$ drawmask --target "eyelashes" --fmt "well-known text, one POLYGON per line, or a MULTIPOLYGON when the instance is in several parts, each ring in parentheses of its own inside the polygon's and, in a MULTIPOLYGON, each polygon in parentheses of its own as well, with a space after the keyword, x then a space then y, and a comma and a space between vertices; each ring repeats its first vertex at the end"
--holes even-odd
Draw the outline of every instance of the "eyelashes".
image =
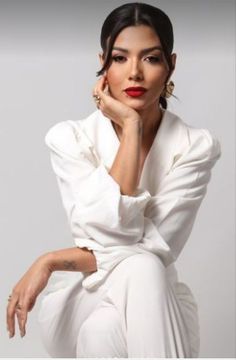
POLYGON ((116 55, 118 56, 112 56, 112 60, 116 62, 123 62, 121 61, 125 58, 122 56, 116 55))
MULTIPOLYGON (((148 56, 144 59, 148 59, 148 63, 149 62, 152 64, 160 63, 162 61, 161 57, 157 56, 149 55, 151 56, 148 56)), ((120 63, 124 63, 126 58, 124 56, 120 55, 115 55, 111 57, 114 62, 120 63)))

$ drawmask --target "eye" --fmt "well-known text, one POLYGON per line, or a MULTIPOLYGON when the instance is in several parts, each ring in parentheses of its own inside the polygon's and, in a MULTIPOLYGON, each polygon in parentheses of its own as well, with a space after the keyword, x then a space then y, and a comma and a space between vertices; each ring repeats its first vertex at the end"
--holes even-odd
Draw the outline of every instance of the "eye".
POLYGON ((124 56, 120 55, 115 55, 117 56, 113 56, 112 59, 116 62, 120 63, 124 61, 123 60, 126 58, 124 56))
POLYGON ((147 60, 151 63, 156 63, 161 62, 161 58, 157 56, 149 56, 145 59, 149 59, 147 60))

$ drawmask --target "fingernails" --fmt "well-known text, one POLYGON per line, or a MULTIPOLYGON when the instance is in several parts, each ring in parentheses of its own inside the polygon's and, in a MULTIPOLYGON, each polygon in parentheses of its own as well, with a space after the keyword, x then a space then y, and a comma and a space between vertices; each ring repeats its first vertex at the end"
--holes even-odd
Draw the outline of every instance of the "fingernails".
POLYGON ((13 336, 13 335, 9 330, 8 335, 9 333, 9 338, 12 338, 13 336))
POLYGON ((25 330, 23 326, 21 326, 20 331, 21 338, 22 336, 23 338, 25 334, 25 330))

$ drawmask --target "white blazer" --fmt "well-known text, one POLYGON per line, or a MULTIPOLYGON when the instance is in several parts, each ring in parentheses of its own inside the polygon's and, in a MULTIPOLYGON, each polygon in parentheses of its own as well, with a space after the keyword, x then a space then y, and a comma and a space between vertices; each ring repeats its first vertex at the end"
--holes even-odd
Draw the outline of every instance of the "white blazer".
POLYGON ((197 212, 207 190, 207 185, 211 177, 211 170, 217 160, 222 155, 219 140, 206 129, 190 126, 169 110, 165 110, 156 136, 144 164, 140 181, 135 196, 121 195, 119 185, 108 172, 112 165, 119 147, 120 142, 110 120, 102 114, 101 110, 97 110, 89 116, 81 120, 69 120, 60 122, 50 128, 45 137, 45 141, 50 150, 52 166, 56 176, 74 242, 77 247, 85 247, 93 251, 97 262, 97 271, 90 273, 83 273, 83 286, 88 289, 92 288, 103 282, 107 274, 123 259, 136 253, 145 252, 152 252, 161 258, 173 282, 178 280, 174 264, 181 252, 191 232, 197 212))

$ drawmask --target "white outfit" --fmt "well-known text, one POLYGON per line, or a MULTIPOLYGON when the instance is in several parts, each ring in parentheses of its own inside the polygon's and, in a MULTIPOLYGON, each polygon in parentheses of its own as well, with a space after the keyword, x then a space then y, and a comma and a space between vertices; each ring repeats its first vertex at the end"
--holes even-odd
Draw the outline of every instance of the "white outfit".
POLYGON ((99 109, 88 117, 79 121, 69 120, 60 122, 50 128, 45 137, 45 141, 51 151, 51 161, 57 180, 74 241, 77 247, 85 247, 93 251, 97 262, 97 271, 90 273, 60 272, 57 276, 62 276, 63 280, 50 289, 43 299, 38 319, 40 325, 43 343, 51 357, 198 357, 200 343, 197 304, 191 291, 187 285, 178 281, 177 271, 174 264, 181 252, 191 232, 198 209, 206 193, 211 174, 211 170, 221 153, 220 141, 206 129, 192 127, 168 110, 164 110, 162 120, 151 148, 146 158, 138 187, 134 196, 122 195, 118 184, 108 172, 114 161, 120 143, 110 120, 104 116, 99 109))

